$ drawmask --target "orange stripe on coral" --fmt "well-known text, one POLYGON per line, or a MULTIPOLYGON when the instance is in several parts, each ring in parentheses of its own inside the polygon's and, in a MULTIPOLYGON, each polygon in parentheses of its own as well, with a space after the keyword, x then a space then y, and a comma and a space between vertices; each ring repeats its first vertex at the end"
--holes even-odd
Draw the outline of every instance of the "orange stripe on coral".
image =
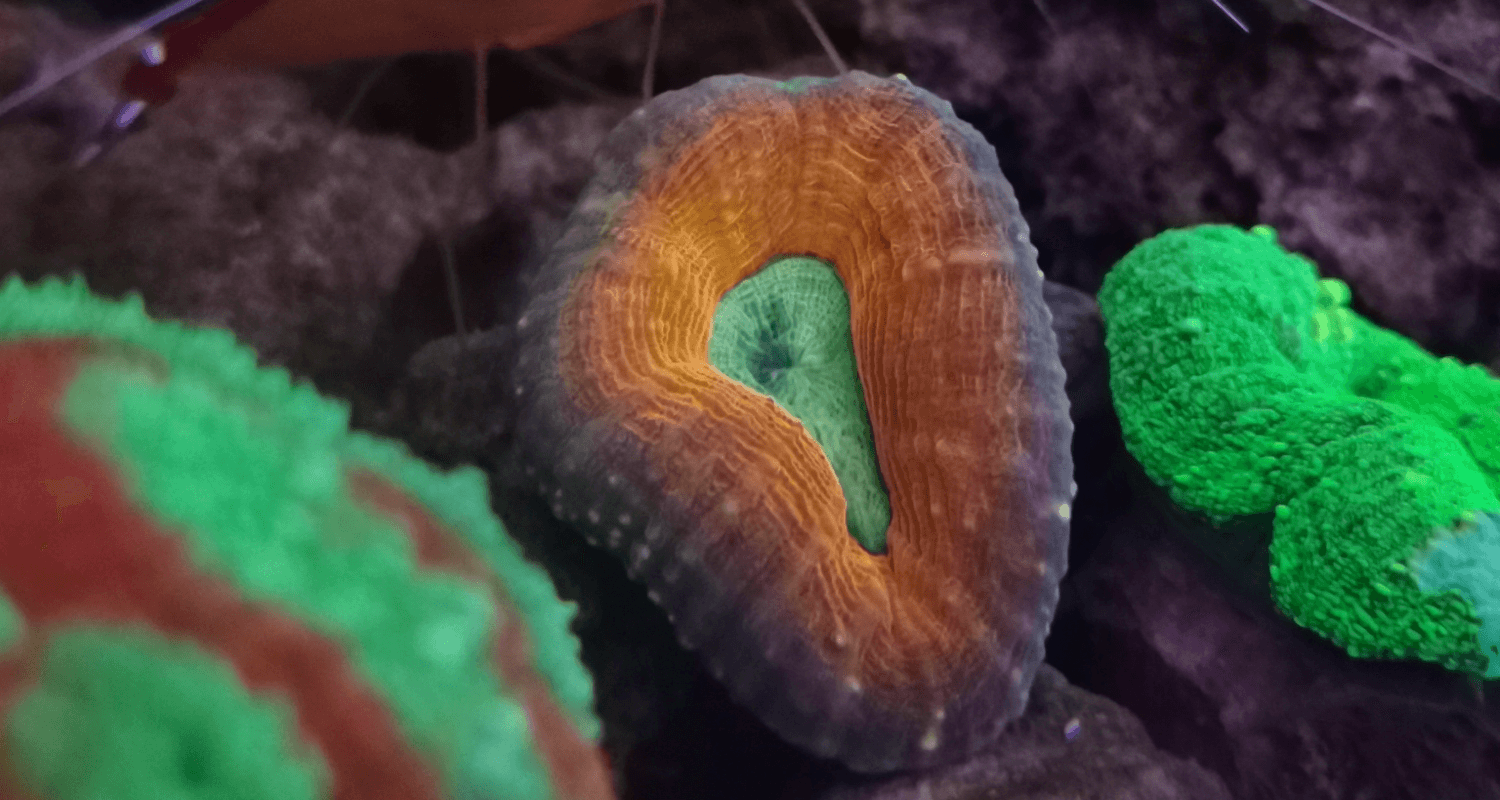
MULTIPOLYGON (((0 583, 34 633, 81 620, 147 625, 167 635, 191 640, 229 662, 247 687, 258 694, 287 697, 294 706, 301 734, 320 749, 332 773, 334 797, 340 800, 441 800, 438 776, 406 740, 385 704, 352 669, 339 645, 265 604, 246 601, 229 581, 197 570, 180 539, 132 504, 109 464, 59 429, 57 409, 75 372, 95 345, 82 340, 0 344, 0 506, 6 509, 7 534, 0 537, 0 583), (78 488, 60 493, 48 489, 51 485, 78 488)), ((12 664, 1 676, 0 697, 13 697, 25 675, 12 664)))

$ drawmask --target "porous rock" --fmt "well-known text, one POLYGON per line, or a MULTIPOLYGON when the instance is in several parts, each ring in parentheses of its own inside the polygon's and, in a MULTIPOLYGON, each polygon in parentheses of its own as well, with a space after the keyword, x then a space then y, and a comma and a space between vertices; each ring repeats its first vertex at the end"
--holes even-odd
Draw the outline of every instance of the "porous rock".
POLYGON ((1094 291, 1105 268, 1141 239, 1171 227, 1208 222, 1277 226, 1289 248, 1306 252, 1332 275, 1349 281, 1367 316, 1408 333, 1430 349, 1492 364, 1500 355, 1500 314, 1495 313, 1500 261, 1500 84, 1500 5, 1462 0, 1384 2, 1340 0, 1338 7, 1472 75, 1489 94, 1445 74, 1339 18, 1301 2, 1230 3, 1251 29, 1244 33, 1212 3, 1190 0, 1137 3, 976 3, 965 0, 864 0, 864 35, 918 83, 949 99, 996 143, 1019 194, 1049 278, 1094 291))
POLYGON ((1230 795, 1220 778, 1200 765, 1157 749, 1139 720, 1119 704, 1071 685, 1054 667, 1044 664, 1038 672, 1026 713, 1013 723, 992 746, 957 766, 840 787, 828 793, 824 800, 981 800, 985 798, 1012 797, 1028 800, 1229 800, 1230 795))
POLYGON ((80 271, 96 291, 111 296, 138 289, 153 315, 227 326, 256 348, 261 357, 311 377, 364 360, 387 301, 424 238, 478 218, 483 206, 469 159, 442 156, 401 140, 346 131, 308 108, 302 89, 288 79, 270 75, 217 73, 186 82, 180 95, 152 115, 146 128, 79 170, 50 156, 56 141, 34 124, 0 127, 0 157, 6 177, 0 196, 0 259, 26 276, 80 271))
POLYGON ((1128 483, 1136 501, 1102 514, 1099 548, 1072 576, 1049 645, 1049 658, 1078 685, 1114 699, 1138 715, 1160 748, 1214 770, 1240 800, 1332 800, 1336 798, 1500 798, 1500 716, 1473 683, 1434 664, 1353 660, 1334 645, 1282 618, 1270 604, 1265 544, 1269 536, 1268 518, 1237 520, 1231 536, 1173 507, 1132 462, 1120 461, 1114 479, 1128 483))

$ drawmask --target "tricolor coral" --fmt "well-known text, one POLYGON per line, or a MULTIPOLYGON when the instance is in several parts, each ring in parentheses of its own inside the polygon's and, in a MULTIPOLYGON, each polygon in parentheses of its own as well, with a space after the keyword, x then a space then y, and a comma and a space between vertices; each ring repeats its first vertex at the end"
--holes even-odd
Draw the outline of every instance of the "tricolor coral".
POLYGON ((394 444, 348 431, 346 410, 276 370, 263 369, 227 333, 148 321, 137 297, 117 303, 91 297, 81 282, 26 285, 12 277, 0 293, 0 501, 0 722, 0 794, 41 798, 238 796, 262 798, 606 798, 611 796, 591 708, 592 690, 567 627, 572 611, 558 600, 545 574, 525 561, 488 510, 485 481, 476 469, 439 474, 394 444))
POLYGON ((992 739, 1023 707, 1056 603, 1065 559, 1072 486, 1068 402, 1033 247, 992 148, 944 102, 904 81, 855 73, 839 79, 774 82, 741 76, 717 78, 659 97, 624 121, 602 146, 597 170, 518 323, 516 461, 558 513, 620 556, 671 616, 680 637, 770 726, 798 745, 868 771, 955 760, 992 739))
POLYGON ((1314 264, 1277 246, 1273 230, 1209 226, 1166 232, 1137 246, 1110 272, 1098 297, 1106 321, 1112 388, 1127 444, 1155 482, 1168 488, 1176 503, 1218 519, 1274 511, 1270 562, 1271 590, 1280 609, 1299 624, 1329 638, 1357 657, 1420 658, 1489 677, 1500 676, 1500 543, 1495 521, 1500 509, 1500 382, 1478 367, 1438 358, 1348 309, 1349 287, 1334 279, 1319 280, 1314 264))

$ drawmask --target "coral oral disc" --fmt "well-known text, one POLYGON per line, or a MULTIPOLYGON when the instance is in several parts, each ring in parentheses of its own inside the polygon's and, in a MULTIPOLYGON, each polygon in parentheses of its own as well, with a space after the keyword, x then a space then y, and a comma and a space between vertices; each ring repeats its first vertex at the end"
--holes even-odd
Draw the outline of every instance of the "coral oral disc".
POLYGON ((832 266, 810 258, 781 258, 773 262, 728 292, 718 306, 708 356, 711 363, 728 377, 772 398, 807 429, 828 457, 846 498, 848 531, 869 553, 885 553, 885 536, 890 520, 890 501, 878 471, 868 419, 851 343, 848 298, 832 266))
MULTIPOLYGON (((1065 569, 1072 464, 1064 380, 1027 228, 991 147, 936 97, 905 82, 855 73, 840 79, 775 82, 734 75, 661 96, 625 121, 601 147, 599 176, 585 193, 525 312, 515 376, 522 404, 515 458, 560 515, 618 554, 672 617, 680 636, 770 727, 800 746, 870 772, 958 759, 988 741, 1024 707, 1065 569), (804 331, 726 347, 711 343, 727 296, 794 255, 828 264, 847 294, 847 329, 790 319, 804 331), (847 336, 854 366, 811 379, 822 397, 856 397, 864 407, 838 417, 845 432, 867 428, 871 447, 837 446, 765 383, 783 381, 775 348, 798 342, 834 353, 822 336, 847 336), (851 482, 840 451, 863 452, 865 483, 851 482), (873 498, 885 499, 888 517, 851 526, 873 498)), ((783 316, 824 314, 834 305, 760 299, 783 316)))

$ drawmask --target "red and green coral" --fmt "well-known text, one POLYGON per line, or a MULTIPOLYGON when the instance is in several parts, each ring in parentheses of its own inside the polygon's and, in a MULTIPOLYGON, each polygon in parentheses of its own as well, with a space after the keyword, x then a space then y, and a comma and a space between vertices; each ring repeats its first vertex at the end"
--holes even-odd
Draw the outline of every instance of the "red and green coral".
POLYGON ((265 369, 227 333, 149 321, 136 298, 114 303, 90 296, 81 282, 27 286, 12 278, 0 294, 0 505, 6 509, 0 547, 0 791, 52 799, 242 796, 267 798, 600 798, 610 796, 591 708, 592 688, 567 627, 572 614, 541 571, 526 562, 489 511, 484 478, 476 469, 440 474, 393 444, 348 431, 347 410, 277 370, 265 369))
POLYGON ((1497 482, 1500 478, 1500 382, 1478 367, 1434 357, 1403 337, 1380 328, 1348 308, 1349 290, 1341 281, 1319 278, 1313 262, 1280 248, 1270 228, 1201 227, 1166 232, 1137 246, 1108 275, 1098 297, 1106 321, 1113 393, 1128 447, 1155 482, 1167 488, 1176 503, 1219 519, 1274 511, 1270 564, 1272 593, 1281 611, 1362 658, 1420 658, 1489 677, 1500 676, 1500 545, 1496 544, 1497 482))

